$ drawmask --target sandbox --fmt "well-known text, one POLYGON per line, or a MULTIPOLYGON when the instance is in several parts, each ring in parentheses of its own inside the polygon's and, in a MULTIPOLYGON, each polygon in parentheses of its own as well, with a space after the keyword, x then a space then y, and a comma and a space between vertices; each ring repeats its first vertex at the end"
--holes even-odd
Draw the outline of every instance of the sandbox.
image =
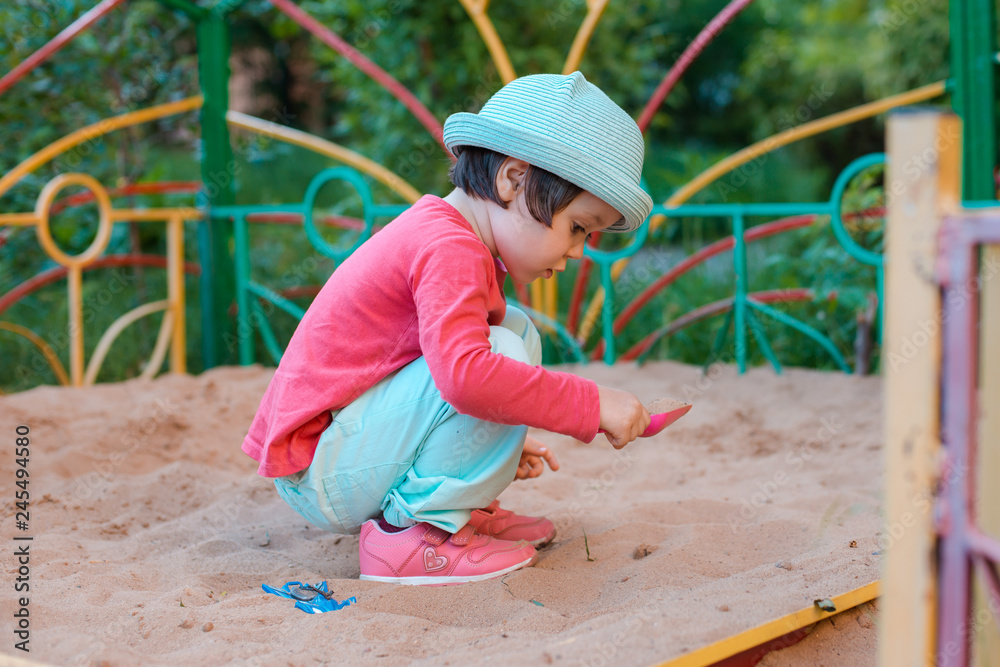
MULTIPOLYGON (((589 444, 541 431, 531 431, 558 454, 562 470, 512 484, 499 498, 505 508, 554 519, 559 533, 534 567, 486 582, 439 588, 406 587, 359 581, 357 537, 332 535, 309 526, 279 500, 270 481, 255 475, 256 465, 239 447, 273 369, 222 367, 195 377, 179 375, 78 389, 43 387, 0 398, 0 432, 12 434, 19 423, 31 428, 31 659, 53 664, 309 664, 347 662, 394 664, 479 664, 520 661, 526 664, 653 665, 879 579, 881 480, 881 379, 794 369, 780 375, 761 367, 741 376, 730 366, 702 369, 667 361, 638 366, 629 364, 558 367, 633 392, 645 401, 666 395, 694 403, 694 410, 663 433, 614 451, 602 435, 589 444), (309 616, 260 588, 289 581, 328 582, 337 599, 356 597, 357 603, 335 612, 309 616)), ((867 604, 823 622, 803 643, 766 656, 761 665, 875 665, 875 604, 867 604)), ((10 578, 14 508, 7 507, 0 551, 10 578)), ((13 455, 0 459, 0 475, 13 479, 13 455)))

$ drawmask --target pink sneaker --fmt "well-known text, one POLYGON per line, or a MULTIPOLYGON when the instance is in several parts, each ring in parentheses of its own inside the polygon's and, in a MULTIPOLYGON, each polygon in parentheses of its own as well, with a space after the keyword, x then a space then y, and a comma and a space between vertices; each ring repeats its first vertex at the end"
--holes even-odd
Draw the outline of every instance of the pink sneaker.
POLYGON ((500 540, 478 533, 468 524, 453 535, 442 529, 426 523, 420 523, 395 533, 384 532, 376 520, 369 520, 362 525, 359 544, 360 578, 364 580, 414 585, 449 585, 483 580, 498 577, 533 563, 536 557, 535 549, 529 543, 500 540))
POLYGON ((480 533, 502 540, 525 540, 533 546, 539 548, 551 542, 557 532, 551 521, 543 517, 533 517, 517 515, 513 512, 499 508, 499 501, 495 500, 488 507, 472 511, 469 523, 480 533))

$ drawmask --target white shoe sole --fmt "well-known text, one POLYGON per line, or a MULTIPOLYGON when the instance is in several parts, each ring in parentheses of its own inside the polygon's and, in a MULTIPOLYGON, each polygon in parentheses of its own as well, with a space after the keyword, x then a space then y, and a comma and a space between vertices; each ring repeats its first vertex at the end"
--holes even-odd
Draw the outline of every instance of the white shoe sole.
POLYGON ((473 575, 461 577, 453 576, 390 577, 360 574, 360 580, 408 585, 422 585, 437 586, 467 583, 486 580, 502 576, 526 566, 530 565, 536 560, 536 556, 532 556, 524 561, 502 570, 478 575, 473 575))

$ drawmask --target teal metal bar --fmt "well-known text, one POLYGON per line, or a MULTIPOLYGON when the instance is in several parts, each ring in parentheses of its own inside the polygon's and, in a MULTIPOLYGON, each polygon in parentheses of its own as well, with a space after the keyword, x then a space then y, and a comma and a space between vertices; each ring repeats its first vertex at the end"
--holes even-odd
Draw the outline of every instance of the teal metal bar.
POLYGON ((180 11, 196 21, 202 19, 208 11, 185 0, 159 0, 160 3, 168 8, 180 11))
POLYGON ((703 372, 707 372, 709 366, 717 359, 721 356, 722 348, 728 335, 728 332, 733 323, 734 316, 734 312, 731 308, 726 314, 724 321, 716 335, 709 357, 706 361, 702 368, 703 372))
POLYGON ((752 300, 748 302, 749 306, 770 317, 804 334, 819 344, 828 351, 840 368, 846 373, 851 373, 851 369, 833 343, 824 335, 802 322, 778 310, 761 303, 752 300))
POLYGON ((774 369, 776 374, 780 375, 782 372, 782 367, 774 353, 764 332, 762 324, 754 313, 752 308, 746 310, 746 315, 749 322, 751 331, 753 335, 764 355, 769 361, 774 369))
POLYGON ((808 202, 806 203, 745 203, 723 204, 700 204, 684 205, 672 208, 666 208, 661 205, 654 205, 653 214, 660 214, 670 217, 730 217, 738 213, 748 216, 784 216, 814 214, 830 214, 830 202, 808 202))
POLYGON ((572 352, 577 363, 586 364, 588 362, 579 343, 568 331, 564 326, 555 320, 517 301, 511 301, 510 303, 523 311, 532 319, 542 326, 550 327, 557 332, 558 336, 569 348, 572 352))
POLYGON ((261 335, 266 348, 271 355, 276 365, 279 363, 283 354, 281 347, 278 343, 269 323, 259 304, 254 299, 251 303, 254 310, 255 319, 259 324, 261 335))
MULTIPOLYGON (((614 364, 616 357, 615 340, 613 328, 613 312, 614 290, 613 282, 611 278, 611 261, 599 261, 600 274, 601 282, 605 292, 602 307, 602 317, 605 345, 604 362, 609 365, 614 364)), ((649 225, 643 225, 644 229, 649 225)))
POLYGON ((883 262, 882 254, 871 251, 857 244, 845 229, 842 217, 842 199, 847 186, 853 178, 865 170, 873 166, 885 163, 885 155, 881 153, 877 153, 863 156, 851 162, 839 175, 832 190, 830 199, 831 215, 831 226, 837 240, 849 255, 860 262, 873 266, 881 267, 883 262))
POLYGON ((245 215, 238 215, 235 221, 235 246, 237 311, 237 339, 239 354, 239 363, 244 366, 254 363, 253 327, 250 315, 248 288, 250 281, 250 267, 248 225, 245 215))
POLYGON ((306 311, 293 302, 270 289, 250 280, 247 284, 247 291, 256 295, 270 302, 298 320, 301 320, 306 311))
POLYGON ((744 235, 744 218, 741 212, 733 215, 732 223, 734 242, 733 257, 736 285, 733 306, 734 313, 736 358, 738 369, 741 374, 746 371, 747 348, 746 343, 746 294, 748 290, 748 273, 747 268, 746 245, 744 235))
MULTIPOLYGON (((235 177, 227 123, 230 40, 229 28, 224 17, 206 11, 197 23, 197 36, 199 59, 199 81, 204 99, 201 112, 202 148, 201 173, 209 210, 216 206, 230 205, 234 203, 233 181, 235 177)), ((232 339, 234 322, 229 318, 229 307, 235 300, 235 264, 231 248, 234 242, 233 223, 227 218, 218 218, 211 215, 200 223, 199 239, 208 247, 198 249, 202 262, 202 282, 209 284, 209 289, 203 291, 202 316, 203 357, 206 368, 232 361, 236 355, 226 350, 226 341, 232 339)))

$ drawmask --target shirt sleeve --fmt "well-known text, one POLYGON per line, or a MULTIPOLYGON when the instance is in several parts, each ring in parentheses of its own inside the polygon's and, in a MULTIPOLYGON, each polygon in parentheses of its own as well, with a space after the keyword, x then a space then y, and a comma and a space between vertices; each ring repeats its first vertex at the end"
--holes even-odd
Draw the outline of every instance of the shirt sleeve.
POLYGON ((600 417, 597 385, 593 381, 568 373, 553 371, 521 362, 492 352, 489 339, 490 329, 487 319, 491 306, 502 300, 501 286, 496 284, 493 259, 477 239, 454 238, 428 246, 416 256, 410 275, 411 287, 417 312, 420 347, 436 385, 443 398, 460 413, 496 423, 537 427, 589 442, 596 436, 600 417))

